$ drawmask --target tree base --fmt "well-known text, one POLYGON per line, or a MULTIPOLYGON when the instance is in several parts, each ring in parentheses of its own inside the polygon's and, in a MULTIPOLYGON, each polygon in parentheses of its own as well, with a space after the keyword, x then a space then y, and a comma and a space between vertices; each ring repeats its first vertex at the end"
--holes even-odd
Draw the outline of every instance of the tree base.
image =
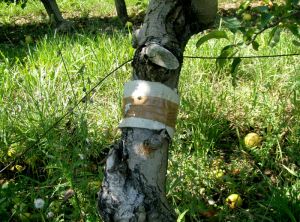
POLYGON ((176 220, 175 214, 169 207, 165 198, 165 189, 161 186, 165 184, 166 160, 161 158, 166 156, 168 140, 165 130, 160 132, 144 129, 134 128, 132 129, 124 129, 122 140, 112 148, 108 156, 106 164, 105 178, 102 185, 102 189, 99 194, 98 206, 102 217, 104 221, 135 221, 139 222, 148 221, 167 222, 176 220), (155 149, 159 143, 162 147, 155 149), (149 143, 149 138, 152 138, 152 142, 149 143))

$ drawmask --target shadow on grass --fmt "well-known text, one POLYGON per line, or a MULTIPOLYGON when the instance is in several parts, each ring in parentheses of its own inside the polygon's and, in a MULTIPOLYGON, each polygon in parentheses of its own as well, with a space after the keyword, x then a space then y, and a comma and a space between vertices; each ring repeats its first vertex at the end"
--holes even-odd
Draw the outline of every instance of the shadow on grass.
MULTIPOLYGON (((88 18, 72 18, 67 20, 74 24, 67 33, 60 32, 56 33, 62 35, 66 34, 79 33, 83 34, 98 35, 105 33, 106 34, 112 34, 113 31, 121 31, 125 29, 121 22, 117 17, 90 17, 88 18)), ((19 25, 14 24, 0 25, 0 32, 3 33, 0 37, 0 43, 13 44, 18 44, 24 41, 24 36, 29 35, 36 39, 42 37, 46 34, 53 33, 55 32, 55 27, 48 23, 37 23, 34 22, 30 23, 26 23, 19 25)))
MULTIPOLYGON (((299 184, 300 181, 296 178, 283 171, 280 162, 276 161, 276 156, 270 150, 267 156, 258 156, 250 150, 244 147, 242 139, 245 133, 252 129, 243 129, 241 136, 233 125, 225 116, 219 115, 217 110, 213 102, 206 101, 194 101, 190 98, 188 99, 183 99, 181 103, 184 110, 179 120, 178 139, 175 143, 175 149, 181 150, 175 152, 171 155, 179 155, 179 159, 173 161, 186 162, 181 164, 171 162, 171 165, 175 165, 175 176, 177 171, 184 171, 182 178, 175 186, 172 186, 173 191, 171 196, 177 200, 172 202, 180 212, 188 211, 185 216, 185 221, 282 221, 299 221, 300 217, 299 184), (233 193, 239 194, 243 200, 242 206, 231 209, 226 203, 226 198, 233 193), (261 165, 261 161, 268 157, 268 164, 261 165), (183 166, 188 169, 179 169, 183 166)), ((286 157, 296 162, 295 153, 285 153, 286 157)))
MULTIPOLYGON (((27 23, 20 25, 10 24, 4 25, 0 25, 0 51, 4 56, 6 58, 13 60, 17 58, 21 59, 26 56, 27 50, 28 52, 28 47, 33 48, 36 42, 37 43, 47 35, 50 36, 56 35, 57 36, 72 36, 76 34, 86 35, 92 37, 104 35, 108 36, 113 35, 117 33, 126 35, 128 32, 128 28, 124 26, 118 17, 90 17, 88 18, 72 18, 67 20, 72 23, 71 27, 68 31, 62 32, 63 31, 57 32, 55 31, 55 27, 47 23, 27 23)), ((135 24, 140 24, 143 18, 143 14, 139 14, 130 20, 135 24)))
MULTIPOLYGON (((13 164, 13 168, 10 168, 0 174, 0 192, 1 200, 6 202, 0 205, 0 218, 4 221, 43 221, 42 215, 38 210, 33 208, 34 199, 40 198, 44 199, 47 211, 54 212, 56 218, 59 214, 69 221, 77 221, 82 218, 81 211, 84 210, 89 215, 84 218, 94 218, 90 221, 98 221, 96 206, 96 200, 102 179, 103 166, 113 135, 98 131, 98 137, 91 139, 88 130, 87 120, 84 118, 73 118, 69 117, 61 126, 54 129, 44 138, 36 146, 32 147, 32 141, 23 141, 22 145, 25 149, 30 148, 26 154, 20 158, 17 158, 17 162, 13 164), (83 196, 89 201, 82 206, 78 199, 77 194, 83 196), (22 166, 23 170, 17 170, 15 166, 22 166), (23 219, 25 214, 27 220, 23 219), (13 209, 18 207, 18 211, 13 209)), ((3 163, 0 159, 0 169, 9 162, 3 163)), ((15 145, 16 149, 20 148, 20 143, 15 145)))

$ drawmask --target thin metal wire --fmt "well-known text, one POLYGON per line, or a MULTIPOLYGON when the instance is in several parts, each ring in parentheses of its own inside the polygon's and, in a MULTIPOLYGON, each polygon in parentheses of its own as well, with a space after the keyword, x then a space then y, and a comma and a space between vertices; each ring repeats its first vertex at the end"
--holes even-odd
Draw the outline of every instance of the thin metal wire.
POLYGON ((299 56, 300 54, 300 53, 293 53, 289 54, 285 54, 267 55, 249 56, 238 56, 224 57, 212 56, 214 57, 206 56, 188 56, 190 55, 183 56, 184 58, 191 59, 205 59, 209 60, 220 59, 233 59, 238 58, 245 59, 262 58, 267 58, 284 57, 299 56))
MULTIPOLYGON (((102 83, 110 76, 119 69, 128 63, 132 61, 133 61, 133 59, 129 59, 117 67, 107 74, 90 89, 80 100, 78 100, 76 104, 64 114, 41 135, 34 143, 34 144, 29 147, 26 149, 12 161, 10 163, 0 170, 0 174, 13 164, 21 157, 23 156, 40 142, 42 138, 43 138, 53 129, 66 117, 73 112, 74 109, 79 106, 79 104, 86 100, 87 96, 90 96, 101 83, 102 83)), ((243 59, 264 58, 284 57, 299 56, 300 54, 300 53, 292 53, 290 54, 285 54, 269 55, 247 56, 240 56, 224 57, 220 57, 214 56, 216 57, 202 56, 191 56, 187 55, 182 57, 188 59, 206 59, 210 60, 219 59, 232 59, 239 58, 243 59)), ((60 54, 63 59, 62 54, 60 50, 60 54)))

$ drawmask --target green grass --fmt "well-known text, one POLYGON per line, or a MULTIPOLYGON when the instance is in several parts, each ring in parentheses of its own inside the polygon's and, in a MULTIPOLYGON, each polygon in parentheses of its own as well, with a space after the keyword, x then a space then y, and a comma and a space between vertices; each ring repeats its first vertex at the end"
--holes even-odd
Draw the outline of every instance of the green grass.
MULTIPOLYGON (((120 136, 117 127, 121 117, 121 101, 123 84, 130 79, 131 67, 126 65, 100 85, 90 97, 36 143, 37 139, 94 86, 108 72, 133 56, 134 51, 131 47, 130 33, 116 19, 109 17, 114 14, 113 1, 87 1, 86 5, 79 1, 60 1, 64 13, 72 18, 78 16, 84 19, 75 19, 76 30, 70 34, 58 34, 44 21, 41 3, 31 0, 25 10, 10 6, 8 11, 1 2, 1 28, 6 36, 0 44, 0 169, 27 149, 33 147, 6 171, 0 175, 0 218, 4 221, 78 221, 83 218, 87 221, 99 221, 96 210, 96 196, 102 180, 103 161, 109 147, 120 136), (37 198, 45 199, 45 206, 41 209, 35 209, 33 201, 37 198), (64 196, 70 188, 76 194, 68 199, 64 196), (26 35, 32 36, 34 42, 26 44, 25 39, 26 35), (99 4, 101 11, 95 10, 94 4, 99 4), (53 218, 47 218, 48 212, 53 212, 53 218), (78 14, 69 13, 75 7, 78 14), (22 18, 26 19, 22 23, 14 23, 22 18)), ((167 197, 178 214, 185 212, 185 221, 299 221, 300 209, 299 141, 300 135, 300 71, 299 56, 267 59, 244 59, 237 73, 237 83, 234 88, 228 67, 221 71, 217 71, 214 60, 195 60, 185 59, 180 79, 181 107, 177 125, 177 131, 170 152, 168 174, 167 197), (255 132, 264 137, 261 146, 251 149, 244 147, 243 138, 248 132, 255 132), (225 202, 226 197, 233 193, 239 193, 243 200, 242 208, 229 209, 225 202)), ((185 55, 216 56, 228 41, 210 41, 198 49, 194 46, 200 34, 191 39, 186 49, 185 55)), ((258 53, 246 48, 243 55, 262 55, 299 52, 299 48, 292 45, 292 38, 288 33, 282 35, 282 41, 274 48, 263 46, 258 53)), ((268 34, 263 34, 258 41, 266 46, 268 34)), ((128 6, 133 12, 135 2, 131 1, 128 6)))
MULTIPOLYGON (((236 88, 232 84, 232 77, 227 70, 220 72, 216 70, 214 61, 207 61, 185 60, 180 87, 182 103, 177 133, 173 146, 170 165, 176 169, 169 177, 176 195, 171 191, 170 198, 185 209, 189 209, 195 219, 201 212, 214 211, 219 212, 218 219, 222 221, 232 220, 237 221, 255 221, 268 220, 273 221, 298 220, 300 208, 298 191, 299 187, 299 159, 296 153, 299 152, 299 127, 297 123, 299 119, 299 70, 298 57, 292 58, 258 59, 244 60, 238 72, 238 80, 236 88), (239 193, 244 200, 244 208, 230 212, 224 204, 225 199, 231 193, 239 193), (255 132, 263 136, 263 142, 260 147, 249 149, 244 146, 243 141, 244 136, 250 132, 255 132), (221 178, 217 178, 220 170, 225 174, 221 178), (290 209, 291 213, 287 213, 290 209)), ((264 54, 282 54, 294 52, 299 50, 288 43, 290 37, 286 34, 282 43, 273 49, 265 47, 257 53, 247 49, 242 52, 247 55, 264 54)), ((200 54, 209 56, 217 54, 224 42, 213 42, 206 45, 200 54)), ((199 54, 199 50, 195 48, 196 37, 190 43, 185 53, 190 55, 199 54)), ((262 36, 260 42, 264 42, 267 36, 262 36)))

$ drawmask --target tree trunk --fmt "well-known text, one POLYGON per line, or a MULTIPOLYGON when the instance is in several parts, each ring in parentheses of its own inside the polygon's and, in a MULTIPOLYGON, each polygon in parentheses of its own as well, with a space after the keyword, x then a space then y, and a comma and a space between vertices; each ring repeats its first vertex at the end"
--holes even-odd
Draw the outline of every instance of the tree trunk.
MULTIPOLYGON (((51 20, 54 22, 58 29, 64 30, 69 29, 72 25, 72 23, 68 21, 65 20, 62 15, 57 4, 56 0, 41 0, 45 8, 50 19, 51 20)), ((117 12, 117 14, 121 21, 125 24, 128 19, 126 4, 124 0, 115 0, 115 5, 117 12)))
POLYGON ((56 0, 41 0, 45 8, 50 19, 53 19, 56 24, 60 24, 60 23, 64 22, 64 18, 63 18, 58 6, 56 0))
POLYGON ((50 19, 50 21, 52 21, 54 22, 57 29, 58 30, 62 31, 66 31, 70 29, 72 27, 72 23, 68 21, 65 20, 62 15, 57 4, 56 0, 41 0, 45 8, 50 19))
POLYGON ((176 221, 176 215, 167 202, 165 194, 165 188, 168 153, 168 149, 174 129, 178 105, 177 89, 185 46, 192 35, 206 28, 212 22, 216 12, 217 0, 152 0, 149 5, 143 25, 140 30, 136 31, 133 45, 136 49, 133 64, 133 80, 125 85, 123 102, 124 106, 124 117, 120 124, 122 131, 122 137, 119 143, 115 144, 108 156, 105 169, 105 176, 99 196, 98 205, 100 213, 104 221, 134 221, 141 222, 145 221, 156 222, 176 221))
POLYGON ((127 8, 126 9, 126 4, 124 0, 115 0, 115 5, 117 12, 118 17, 119 17, 122 22, 123 23, 125 24, 128 19, 127 8))

